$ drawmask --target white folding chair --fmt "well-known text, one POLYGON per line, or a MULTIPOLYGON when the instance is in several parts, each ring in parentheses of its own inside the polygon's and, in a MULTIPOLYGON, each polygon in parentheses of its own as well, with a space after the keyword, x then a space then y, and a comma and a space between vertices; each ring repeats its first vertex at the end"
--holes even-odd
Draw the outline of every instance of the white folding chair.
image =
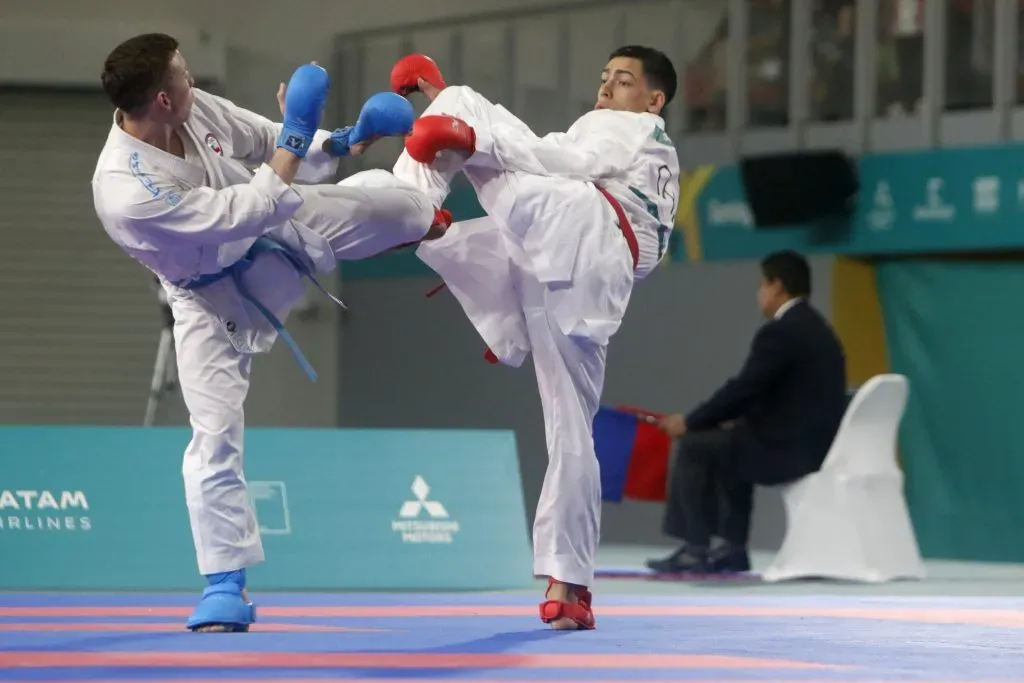
POLYGON ((782 493, 787 519, 787 529, 783 543, 772 564, 763 575, 763 581, 772 582, 801 578, 824 578, 876 583, 897 579, 923 579, 925 573, 903 492, 904 476, 895 459, 898 429, 907 404, 908 384, 906 377, 895 373, 875 376, 857 391, 846 411, 835 439, 820 470, 784 487, 782 493))

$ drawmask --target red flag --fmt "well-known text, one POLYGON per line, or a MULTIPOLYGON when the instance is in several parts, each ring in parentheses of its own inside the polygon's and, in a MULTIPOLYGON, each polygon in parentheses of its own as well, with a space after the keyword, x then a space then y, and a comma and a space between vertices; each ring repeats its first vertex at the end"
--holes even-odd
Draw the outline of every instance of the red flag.
MULTIPOLYGON (((626 479, 623 489, 623 497, 638 500, 657 502, 665 502, 668 477, 668 470, 672 439, 654 424, 643 420, 638 420, 637 431, 627 469, 626 479)), ((630 406, 617 406, 615 410, 640 416, 658 419, 664 415, 630 406)))

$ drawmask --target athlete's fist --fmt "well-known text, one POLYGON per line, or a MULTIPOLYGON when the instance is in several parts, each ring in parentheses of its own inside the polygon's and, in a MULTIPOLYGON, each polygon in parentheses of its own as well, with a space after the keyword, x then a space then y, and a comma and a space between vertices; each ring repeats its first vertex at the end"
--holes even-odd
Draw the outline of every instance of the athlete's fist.
POLYGON ((315 64, 306 64, 296 70, 284 92, 281 100, 283 104, 283 126, 277 142, 277 147, 286 149, 300 157, 305 157, 311 142, 318 129, 330 84, 330 80, 326 70, 315 64))
POLYGON ((413 159, 421 163, 431 163, 441 151, 452 150, 470 157, 475 152, 476 136, 472 127, 460 119, 445 115, 424 115, 415 121, 410 134, 406 137, 405 146, 406 150, 413 159))
POLYGON ((415 118, 415 114, 411 103, 405 98, 390 92, 383 92, 370 97, 364 105, 354 126, 335 130, 323 149, 332 156, 345 156, 358 153, 378 138, 383 137, 405 135, 409 133, 415 118))
POLYGON ((412 54, 402 58, 395 64, 391 72, 390 79, 392 90, 402 96, 406 96, 419 90, 419 79, 422 79, 435 88, 442 90, 447 86, 436 63, 430 58, 421 54, 412 54))

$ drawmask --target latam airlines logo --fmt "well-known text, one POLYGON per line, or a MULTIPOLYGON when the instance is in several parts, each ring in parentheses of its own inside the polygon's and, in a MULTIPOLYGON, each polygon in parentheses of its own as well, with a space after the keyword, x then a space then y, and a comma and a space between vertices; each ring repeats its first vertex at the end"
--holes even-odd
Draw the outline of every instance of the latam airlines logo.
POLYGON ((51 532, 55 531, 76 532, 87 532, 92 530, 92 521, 88 514, 90 508, 85 492, 79 490, 71 491, 64 490, 58 491, 27 489, 16 489, 12 490, 0 490, 0 532, 51 532))

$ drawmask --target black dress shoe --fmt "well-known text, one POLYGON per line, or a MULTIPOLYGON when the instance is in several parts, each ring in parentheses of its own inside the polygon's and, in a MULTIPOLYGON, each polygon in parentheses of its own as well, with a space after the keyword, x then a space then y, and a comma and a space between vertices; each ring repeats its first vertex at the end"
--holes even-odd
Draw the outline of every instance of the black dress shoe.
POLYGON ((708 571, 714 573, 736 573, 749 572, 751 568, 748 552, 745 548, 733 545, 725 545, 711 551, 707 558, 708 571))
POLYGON ((685 545, 664 559, 653 559, 646 562, 648 568, 659 573, 704 573, 708 572, 707 553, 685 545))

